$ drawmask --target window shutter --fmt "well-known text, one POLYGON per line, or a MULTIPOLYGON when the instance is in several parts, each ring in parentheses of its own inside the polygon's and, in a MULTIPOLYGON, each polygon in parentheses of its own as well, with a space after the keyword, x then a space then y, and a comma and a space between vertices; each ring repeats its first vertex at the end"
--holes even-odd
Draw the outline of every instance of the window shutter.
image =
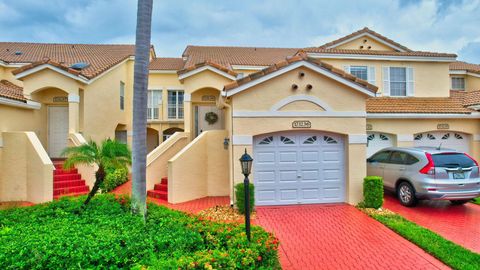
POLYGON ((406 90, 407 96, 414 96, 414 79, 413 68, 411 67, 407 67, 406 70, 406 90))
POLYGON ((344 71, 349 74, 351 74, 350 67, 351 66, 347 65, 345 66, 344 67, 344 71))
POLYGON ((390 96, 390 68, 388 67, 383 67, 383 96, 390 96))
POLYGON ((368 80, 368 82, 373 85, 376 85, 375 76, 375 68, 374 66, 370 66, 369 65, 367 74, 368 80))

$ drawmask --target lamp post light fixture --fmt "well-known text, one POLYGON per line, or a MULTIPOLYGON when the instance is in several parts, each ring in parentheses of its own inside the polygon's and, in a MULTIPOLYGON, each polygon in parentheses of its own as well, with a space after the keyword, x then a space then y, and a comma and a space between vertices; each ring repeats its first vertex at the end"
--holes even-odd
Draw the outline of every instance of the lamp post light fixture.
POLYGON ((250 185, 248 176, 250 176, 253 159, 247 152, 246 147, 245 149, 245 153, 241 156, 240 161, 241 165, 242 173, 245 176, 244 181, 244 193, 245 199, 244 201, 245 205, 244 210, 245 208, 245 223, 246 233, 248 241, 250 241, 251 237, 250 228, 250 185))

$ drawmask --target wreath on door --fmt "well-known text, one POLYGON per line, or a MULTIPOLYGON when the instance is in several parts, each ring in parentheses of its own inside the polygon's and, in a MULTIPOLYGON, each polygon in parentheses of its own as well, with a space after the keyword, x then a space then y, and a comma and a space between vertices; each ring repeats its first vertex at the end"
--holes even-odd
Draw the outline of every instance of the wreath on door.
POLYGON ((214 112, 209 112, 205 114, 205 121, 210 125, 211 125, 215 124, 218 120, 218 115, 214 112))

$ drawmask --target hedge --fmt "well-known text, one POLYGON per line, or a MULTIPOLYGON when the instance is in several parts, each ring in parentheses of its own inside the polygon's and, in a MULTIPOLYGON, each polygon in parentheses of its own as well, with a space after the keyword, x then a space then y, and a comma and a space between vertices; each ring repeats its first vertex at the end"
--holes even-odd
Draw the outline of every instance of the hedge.
MULTIPOLYGON (((245 198, 244 183, 240 183, 235 185, 236 205, 240 213, 243 214, 245 213, 245 198)), ((250 198, 250 212, 253 212, 255 204, 254 191, 254 186, 251 182, 249 186, 250 195, 249 200, 250 198)))
POLYGON ((24 208, 9 209, 0 211, 0 269, 136 269, 251 269, 278 269, 279 265, 277 252, 278 240, 270 233, 257 226, 252 226, 252 242, 248 243, 242 225, 219 223, 203 220, 195 216, 152 204, 148 204, 148 215, 145 222, 141 217, 130 214, 130 199, 126 197, 115 198, 111 193, 93 197, 89 207, 83 212, 77 212, 85 198, 66 198, 50 203, 24 208))
POLYGON ((122 168, 107 168, 106 171, 106 176, 103 182, 100 187, 102 191, 102 193, 106 193, 112 191, 112 190, 128 181, 128 168, 124 167, 122 168))
POLYGON ((378 209, 382 207, 383 203, 384 190, 383 187, 383 181, 382 177, 376 176, 368 176, 364 178, 363 187, 363 194, 364 196, 363 207, 369 208, 373 208, 378 209))

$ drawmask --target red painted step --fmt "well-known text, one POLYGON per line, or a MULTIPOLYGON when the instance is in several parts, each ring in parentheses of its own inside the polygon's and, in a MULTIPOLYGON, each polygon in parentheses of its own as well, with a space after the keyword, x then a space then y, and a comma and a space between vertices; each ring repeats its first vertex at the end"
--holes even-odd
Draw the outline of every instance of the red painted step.
POLYGON ((153 190, 149 190, 148 192, 147 190, 147 195, 150 197, 167 201, 168 199, 168 193, 164 191, 153 190))
POLYGON ((67 170, 63 169, 63 164, 64 160, 52 160, 55 167, 53 178, 53 194, 54 200, 64 196, 78 196, 88 194, 90 190, 88 186, 87 186, 76 168, 72 168, 67 170))
POLYGON ((77 193, 70 193, 57 195, 53 196, 54 200, 56 200, 62 197, 66 197, 66 196, 70 197, 74 197, 86 195, 90 192, 79 192, 77 193))
POLYGON ((147 196, 153 198, 159 199, 167 201, 168 199, 168 179, 167 177, 163 177, 160 184, 156 184, 154 185, 154 189, 152 190, 147 191, 147 196))

